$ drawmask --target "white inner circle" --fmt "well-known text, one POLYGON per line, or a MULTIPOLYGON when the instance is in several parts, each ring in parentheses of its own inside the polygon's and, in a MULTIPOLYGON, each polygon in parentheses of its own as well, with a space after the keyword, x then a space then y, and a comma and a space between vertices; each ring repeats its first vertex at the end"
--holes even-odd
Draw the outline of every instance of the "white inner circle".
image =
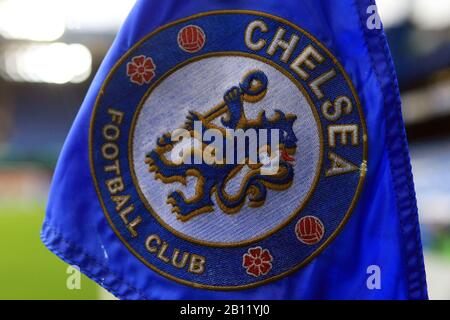
MULTIPOLYGON (((184 236, 200 241, 223 244, 247 241, 260 237, 286 222, 303 203, 313 184, 320 155, 320 140, 316 120, 306 98, 291 80, 275 68, 258 60, 247 57, 235 56, 218 57, 207 58, 188 64, 170 75, 157 86, 146 100, 137 119, 133 140, 133 164, 139 186, 148 203, 163 222, 184 236), (223 96, 227 89, 238 85, 245 72, 256 69, 263 71, 269 77, 267 95, 258 103, 244 103, 245 112, 247 119, 255 119, 261 110, 265 110, 268 118, 273 117, 275 108, 298 116, 294 124, 294 131, 298 140, 293 185, 284 191, 267 190, 266 201, 263 206, 256 208, 248 207, 246 203, 239 212, 234 214, 226 214, 218 206, 213 195, 215 211, 198 215, 187 221, 183 222, 177 219, 175 214, 171 212, 172 206, 166 203, 168 194, 177 189, 181 190, 187 198, 193 197, 195 192, 196 178, 189 178, 186 187, 179 183, 164 184, 148 171, 148 166, 145 162, 145 155, 156 147, 156 139, 167 133, 182 126, 190 109, 203 114, 223 100, 223 96)), ((239 189, 242 175, 238 174, 228 185, 226 191, 233 195, 239 189)))

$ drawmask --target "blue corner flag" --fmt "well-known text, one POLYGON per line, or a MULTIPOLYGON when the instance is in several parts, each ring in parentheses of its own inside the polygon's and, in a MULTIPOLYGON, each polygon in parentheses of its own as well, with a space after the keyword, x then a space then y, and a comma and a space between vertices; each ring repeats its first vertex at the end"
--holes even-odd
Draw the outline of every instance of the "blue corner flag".
POLYGON ((46 246, 66 262, 78 266, 81 271, 121 299, 428 299, 415 196, 396 75, 384 33, 372 0, 331 0, 237 0, 221 1, 199 0, 139 0, 129 15, 95 77, 63 147, 54 176, 41 237, 46 246))

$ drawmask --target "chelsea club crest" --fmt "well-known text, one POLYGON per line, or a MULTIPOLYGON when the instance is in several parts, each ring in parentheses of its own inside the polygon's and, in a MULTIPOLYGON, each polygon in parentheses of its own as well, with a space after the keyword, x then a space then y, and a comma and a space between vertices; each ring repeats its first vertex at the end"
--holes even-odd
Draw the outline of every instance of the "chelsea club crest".
POLYGON ((308 32, 281 18, 255 11, 215 11, 196 15, 166 25, 149 34, 129 50, 114 66, 102 87, 93 112, 90 131, 90 159, 93 178, 106 218, 117 236, 134 256, 151 269, 168 278, 195 287, 220 290, 243 289, 278 279, 304 266, 321 253, 343 228, 357 201, 367 169, 367 133, 359 100, 348 75, 331 52, 308 32))

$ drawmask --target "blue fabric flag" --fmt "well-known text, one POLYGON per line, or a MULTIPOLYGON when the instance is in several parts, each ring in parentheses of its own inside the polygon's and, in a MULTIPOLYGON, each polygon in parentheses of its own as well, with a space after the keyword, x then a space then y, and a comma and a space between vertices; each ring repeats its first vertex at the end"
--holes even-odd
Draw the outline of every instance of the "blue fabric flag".
POLYGON ((140 0, 135 6, 121 29, 95 77, 63 147, 54 176, 41 237, 46 246, 66 262, 78 266, 82 272, 121 299, 427 299, 427 291, 415 196, 397 81, 385 35, 378 21, 373 1, 365 0, 266 0, 170 0, 164 1, 140 0))

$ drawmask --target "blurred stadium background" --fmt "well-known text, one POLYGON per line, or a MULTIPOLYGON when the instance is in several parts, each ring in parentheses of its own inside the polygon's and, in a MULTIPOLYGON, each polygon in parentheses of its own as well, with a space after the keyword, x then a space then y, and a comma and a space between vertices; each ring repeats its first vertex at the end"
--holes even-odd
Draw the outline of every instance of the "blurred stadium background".
MULTIPOLYGON (((95 72, 113 40, 114 35, 136 0, 0 0, 0 299, 109 299, 113 297, 85 276, 81 280, 81 290, 70 290, 66 288, 67 265, 45 249, 39 238, 52 171, 65 138, 95 72)), ((434 299, 450 299, 450 0, 378 0, 379 11, 385 26, 396 65, 403 99, 403 110, 410 144, 425 254, 430 297, 434 299)))

